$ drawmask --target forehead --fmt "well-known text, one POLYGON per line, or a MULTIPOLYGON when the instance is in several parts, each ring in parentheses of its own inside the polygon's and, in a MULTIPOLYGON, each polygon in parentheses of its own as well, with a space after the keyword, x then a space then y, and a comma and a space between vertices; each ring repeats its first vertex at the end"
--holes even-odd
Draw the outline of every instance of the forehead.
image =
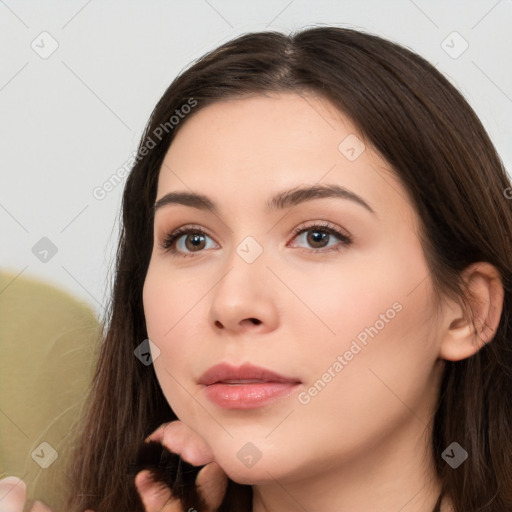
POLYGON ((287 94, 257 95, 249 97, 216 102, 196 112, 182 126, 171 146, 167 156, 171 164, 178 157, 181 162, 199 159, 206 152, 210 160, 222 160, 223 166, 243 163, 244 168, 253 163, 276 157, 276 152, 280 153, 280 160, 300 161, 306 153, 317 156, 322 155, 325 160, 339 157, 338 139, 345 134, 358 134, 349 119, 324 99, 312 96, 300 96, 296 94, 287 94), (191 154, 190 149, 199 150, 191 154))
POLYGON ((157 198, 171 191, 188 189, 208 195, 222 203, 228 201, 242 206, 264 204, 273 193, 300 185, 322 183, 336 183, 366 198, 376 211, 389 211, 391 206, 407 216, 411 216, 411 207, 405 191, 387 162, 378 155, 358 131, 350 119, 323 98, 287 93, 219 101, 197 111, 182 124, 165 157, 159 176, 157 198))

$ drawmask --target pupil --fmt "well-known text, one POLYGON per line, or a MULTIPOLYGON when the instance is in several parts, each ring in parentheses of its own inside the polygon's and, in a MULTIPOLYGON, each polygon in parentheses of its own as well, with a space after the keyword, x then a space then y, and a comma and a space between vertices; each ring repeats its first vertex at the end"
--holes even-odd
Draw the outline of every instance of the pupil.
POLYGON ((192 246, 187 248, 191 249, 189 248, 195 249, 200 248, 201 244, 204 243, 204 236, 198 233, 190 235, 187 239, 187 244, 185 245, 190 245, 192 246))
POLYGON ((317 231, 311 231, 309 235, 308 236, 308 242, 313 245, 318 245, 320 242, 320 246, 324 246, 326 245, 322 242, 326 242, 329 235, 327 233, 316 230, 317 231))

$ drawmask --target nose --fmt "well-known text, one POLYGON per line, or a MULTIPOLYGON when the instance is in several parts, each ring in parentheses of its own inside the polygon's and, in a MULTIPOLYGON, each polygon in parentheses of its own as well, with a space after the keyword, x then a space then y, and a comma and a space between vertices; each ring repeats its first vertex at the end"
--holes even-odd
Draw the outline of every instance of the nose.
POLYGON ((210 322, 216 331, 234 334, 270 332, 277 328, 279 320, 275 284, 262 256, 252 263, 247 263, 235 253, 229 263, 229 268, 210 294, 210 322))

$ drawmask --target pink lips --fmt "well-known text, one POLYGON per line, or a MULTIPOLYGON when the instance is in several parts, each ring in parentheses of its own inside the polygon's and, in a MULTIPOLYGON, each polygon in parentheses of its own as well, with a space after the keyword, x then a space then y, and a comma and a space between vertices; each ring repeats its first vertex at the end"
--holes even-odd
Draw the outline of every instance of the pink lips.
POLYGON ((208 399, 220 407, 231 409, 248 409, 260 407, 278 398, 289 394, 295 390, 301 383, 299 379, 286 377, 264 368, 254 366, 248 363, 238 367, 232 366, 225 363, 221 363, 212 367, 201 376, 198 382, 205 386, 204 390, 208 399))

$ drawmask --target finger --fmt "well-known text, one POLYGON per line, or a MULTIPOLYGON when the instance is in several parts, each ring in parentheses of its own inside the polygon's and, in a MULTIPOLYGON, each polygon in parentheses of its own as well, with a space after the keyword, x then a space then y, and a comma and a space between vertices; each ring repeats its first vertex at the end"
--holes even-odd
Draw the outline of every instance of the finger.
POLYGON ((219 465, 214 462, 212 462, 203 467, 199 472, 196 478, 196 485, 199 493, 204 500, 208 507, 209 511, 214 511, 219 508, 223 500, 226 491, 228 479, 226 474, 219 465))
POLYGON ((31 509, 30 508, 30 512, 52 512, 52 510, 50 508, 40 501, 35 501, 31 509))
POLYGON ((183 512, 179 500, 172 498, 170 490, 164 485, 155 483, 152 479, 149 471, 143 470, 136 475, 135 480, 135 484, 144 506, 146 512, 183 512))
POLYGON ((197 434, 181 421, 174 421, 162 425, 146 439, 159 442, 171 451, 182 456, 182 458, 191 464, 196 466, 208 464, 214 460, 213 454, 209 446, 202 437, 197 434))
POLYGON ((26 495, 26 484, 20 479, 16 477, 7 477, 0 480, 0 512, 23 512, 26 495))

